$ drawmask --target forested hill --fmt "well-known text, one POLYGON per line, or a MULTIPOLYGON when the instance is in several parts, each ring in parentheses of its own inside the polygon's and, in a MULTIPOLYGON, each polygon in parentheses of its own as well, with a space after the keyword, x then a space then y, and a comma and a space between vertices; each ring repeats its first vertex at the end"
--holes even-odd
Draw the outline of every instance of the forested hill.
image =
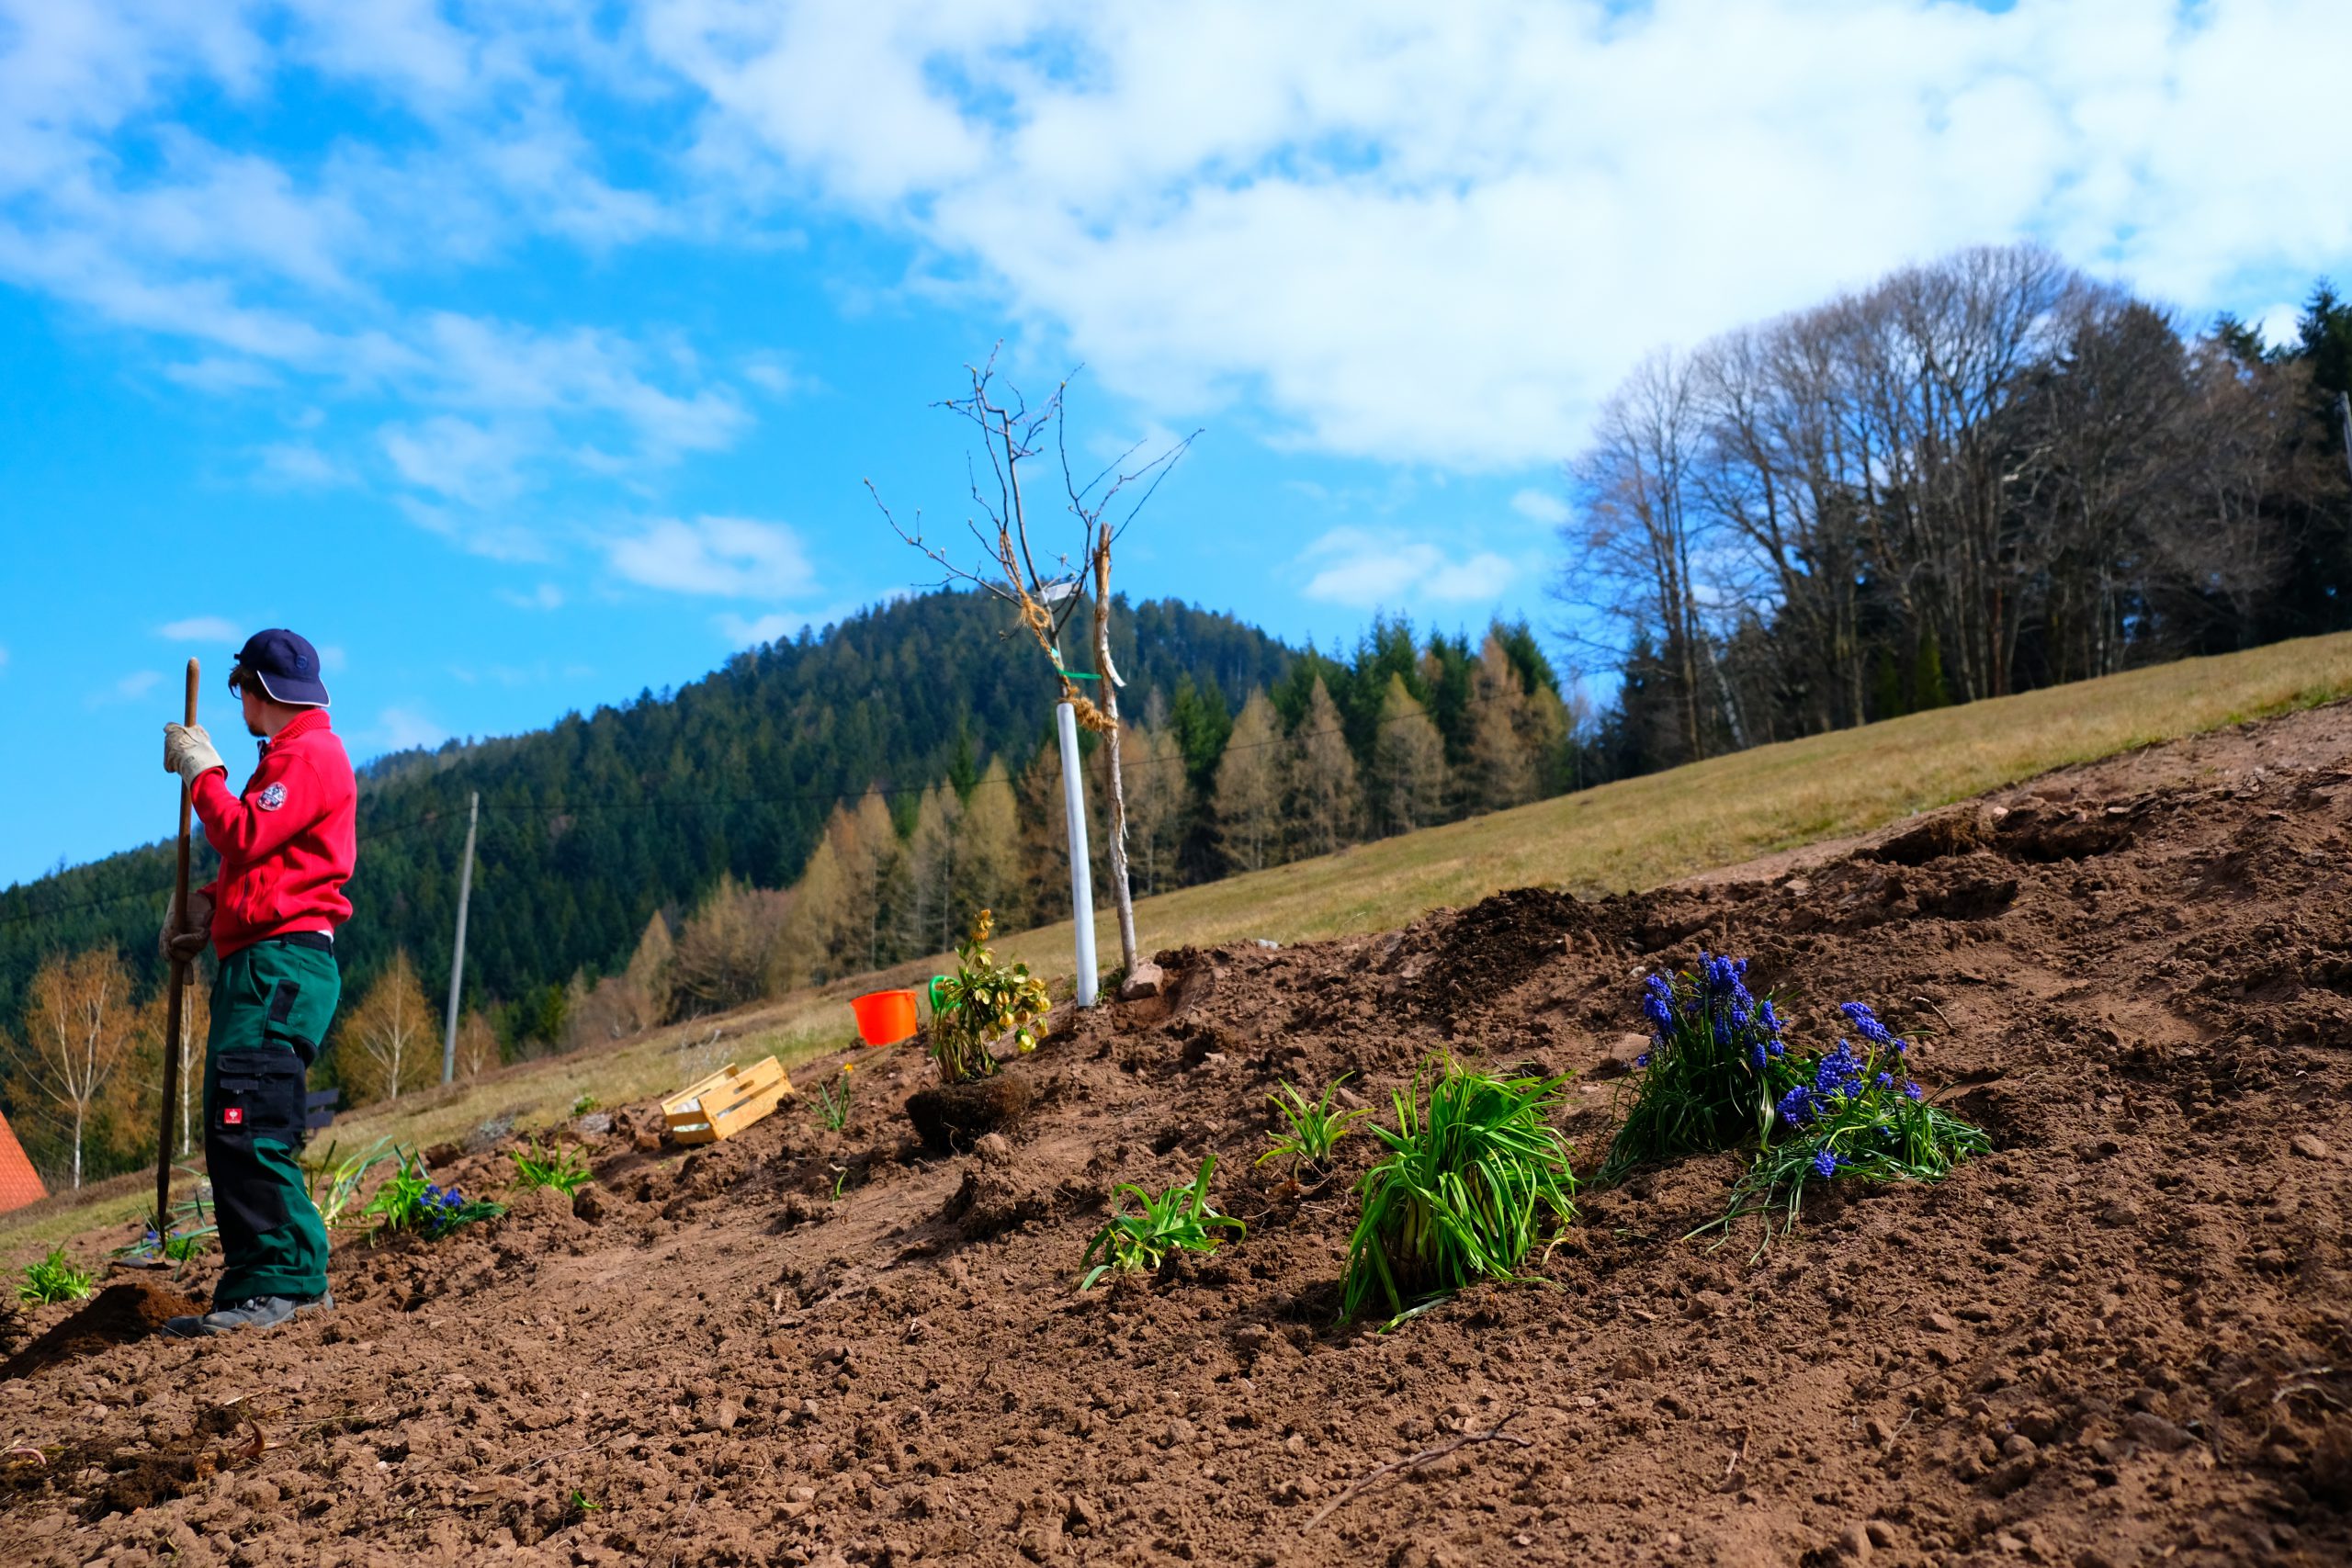
MULTIPOLYGON (((768 887, 791 884, 838 801, 879 784, 896 811, 911 812, 915 791, 944 777, 972 776, 994 755, 1017 769, 1050 731, 1053 686, 1036 649, 1005 638, 1012 622, 997 604, 969 593, 936 592, 866 611, 818 635, 742 652, 707 678, 518 737, 391 755, 363 770, 354 918, 342 934, 346 985, 360 986, 400 947, 425 976, 447 976, 469 791, 482 797, 466 976, 469 998, 514 1003, 625 958, 654 909, 684 908, 725 874, 768 887)), ((154 844, 0 892, 0 1020, 20 1016, 30 975, 45 954, 117 943, 144 983, 153 981, 154 932, 171 878, 170 846, 154 844)), ((1294 656, 1282 643, 1232 617, 1157 601, 1114 615, 1114 657, 1134 693, 1216 692, 1219 714, 1283 678, 1294 656)))

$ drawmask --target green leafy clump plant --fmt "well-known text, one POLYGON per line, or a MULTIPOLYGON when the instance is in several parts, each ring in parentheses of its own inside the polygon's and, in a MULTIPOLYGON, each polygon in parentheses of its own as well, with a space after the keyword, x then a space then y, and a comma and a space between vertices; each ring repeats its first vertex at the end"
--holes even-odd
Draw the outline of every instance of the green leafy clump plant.
POLYGON ((1351 1074, 1343 1073, 1328 1086, 1318 1100, 1311 1100, 1286 1080, 1280 1082, 1276 1093, 1267 1098, 1284 1125, 1256 1163, 1261 1164, 1287 1155, 1292 1157, 1295 1171, 1316 1171, 1327 1167, 1339 1142, 1354 1130, 1354 1122, 1370 1114, 1369 1108, 1333 1112, 1333 1099, 1351 1074))
POLYGON ((1798 1081, 1781 1095, 1757 1156, 1734 1190, 1725 1216, 1701 1230, 1724 1227, 1753 1213, 1764 1216, 1768 1246, 1777 1208, 1783 1231, 1797 1224, 1806 1186, 1841 1179, 1871 1181, 1932 1181, 1940 1179, 1963 1160, 1989 1152, 1989 1134, 1933 1104, 1906 1070, 1909 1042, 1893 1033, 1866 1003, 1848 1002, 1840 1010, 1863 1044, 1859 1051, 1846 1040, 1792 1072, 1798 1081))
POLYGON ((504 1214, 504 1206, 488 1201, 465 1199, 455 1186, 445 1189, 433 1180, 422 1158, 406 1151, 398 1151, 398 1169, 379 1188, 362 1212, 362 1218, 373 1219, 372 1240, 408 1232, 437 1240, 467 1224, 504 1214))
POLYGON ((514 1165, 518 1185, 526 1191, 550 1187, 569 1198, 594 1180, 593 1173, 578 1149, 560 1144, 543 1151, 534 1137, 524 1149, 511 1150, 508 1156, 514 1165))
POLYGON ((92 1294, 96 1280, 94 1273, 74 1267, 62 1246, 52 1248, 42 1260, 25 1266, 16 1291, 17 1301, 27 1304, 48 1304, 85 1299, 92 1294))
POLYGON ((1174 1252, 1212 1253, 1222 1244, 1216 1231, 1247 1232, 1242 1221, 1219 1213, 1208 1204, 1207 1194, 1216 1156, 1205 1155, 1193 1181, 1171 1187, 1156 1197, 1137 1184, 1121 1183, 1113 1190, 1110 1220, 1091 1240, 1080 1265, 1086 1270, 1079 1287, 1081 1292, 1092 1288, 1105 1274, 1156 1269, 1174 1252), (1137 1213, 1125 1212, 1124 1199, 1132 1199, 1140 1206, 1137 1213))
POLYGON ((1560 1105, 1566 1078, 1526 1077, 1506 1079, 1433 1057, 1407 1089, 1394 1095, 1397 1127, 1371 1126, 1389 1152, 1358 1184, 1363 1211, 1351 1242, 1342 1284, 1342 1319, 1381 1310, 1400 1318, 1483 1278, 1515 1278, 1548 1226, 1555 1230, 1575 1219, 1575 1182, 1568 1144, 1549 1122, 1560 1105))
POLYGON ((377 1165, 395 1157, 393 1149, 387 1144, 379 1144, 366 1154, 354 1156, 338 1162, 334 1156, 338 1145, 331 1143, 324 1156, 316 1164, 305 1166, 306 1186, 325 1226, 341 1229, 369 1173, 377 1165))
POLYGON ((815 1107, 821 1123, 830 1130, 839 1132, 844 1127, 851 1111, 854 1064, 842 1063, 835 1075, 819 1085, 815 1094, 815 1107))
POLYGON ((599 1102, 592 1093, 582 1092, 574 1099, 570 1114, 574 1117, 582 1116, 599 1109, 599 1102))
POLYGON ((992 913, 985 908, 977 916, 967 941, 957 947, 958 970, 936 987, 929 1050, 945 1083, 954 1084, 987 1077, 998 1069, 989 1043, 1011 1033, 1019 1051, 1033 1051, 1045 1032, 1049 1002, 1045 981, 1032 975, 1025 963, 1000 965, 986 944, 993 930, 992 913))
POLYGON ((1770 997, 1756 998, 1746 987, 1747 960, 1702 953, 1696 969, 1650 976, 1645 981, 1642 1009, 1652 1028, 1651 1048, 1637 1059, 1634 1100, 1615 1134, 1597 1179, 1611 1184, 1637 1166, 1683 1155, 1732 1148, 1769 1129, 1777 1096, 1796 1082, 1793 1069, 1786 1064, 1782 1021, 1770 997))

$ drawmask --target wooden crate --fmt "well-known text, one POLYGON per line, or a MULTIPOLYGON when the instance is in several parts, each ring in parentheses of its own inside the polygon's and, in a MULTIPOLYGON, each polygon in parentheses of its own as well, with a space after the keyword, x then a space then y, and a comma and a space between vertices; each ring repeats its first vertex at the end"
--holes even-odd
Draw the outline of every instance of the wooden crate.
POLYGON ((784 1098, 796 1092, 779 1062, 773 1055, 744 1067, 727 1066, 661 1102, 670 1137, 682 1144, 707 1144, 725 1139, 770 1115, 784 1098))

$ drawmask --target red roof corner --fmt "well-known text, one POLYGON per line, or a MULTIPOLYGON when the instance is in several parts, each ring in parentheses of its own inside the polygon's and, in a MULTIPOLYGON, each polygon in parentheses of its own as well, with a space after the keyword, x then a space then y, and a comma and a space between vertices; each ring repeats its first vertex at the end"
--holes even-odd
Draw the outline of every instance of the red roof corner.
POLYGON ((11 1212, 48 1197, 47 1190, 9 1126, 4 1114, 0 1114, 0 1213, 11 1212))

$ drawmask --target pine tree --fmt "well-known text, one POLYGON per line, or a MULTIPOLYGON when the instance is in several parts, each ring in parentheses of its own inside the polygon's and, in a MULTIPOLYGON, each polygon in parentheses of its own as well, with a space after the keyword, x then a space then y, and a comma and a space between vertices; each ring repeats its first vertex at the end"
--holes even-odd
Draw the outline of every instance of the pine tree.
POLYGON ((1015 930, 1042 924, 1069 915, 1070 908, 1068 827, 1058 746, 1051 740, 1041 746, 1021 775, 1016 794, 1019 823, 1020 870, 1017 921, 999 919, 1000 929, 1015 930))
POLYGON ((906 849, 908 890, 899 946, 902 955, 910 956, 952 951, 956 931, 953 920, 958 830, 965 810, 964 801, 951 783, 928 787, 919 800, 913 831, 906 849))
POLYGON ((849 877, 838 852, 836 836, 830 832, 820 839, 793 890, 793 901, 779 946, 777 975, 780 988, 819 984, 838 977, 843 928, 848 921, 852 894, 849 877))
POLYGON ((1014 786, 1001 758, 992 759, 973 789, 956 829, 956 852, 950 916, 955 923, 951 936, 959 938, 980 908, 996 910, 1000 929, 1010 929, 1020 881, 1020 832, 1014 786))
POLYGON ((1126 788, 1129 818, 1131 866, 1145 896, 1156 894, 1172 885, 1178 852, 1185 832, 1190 794, 1184 758, 1174 737, 1164 725, 1132 727, 1129 736, 1126 788))
POLYGON ((911 897, 911 883, 905 851, 885 797, 877 790, 863 795, 851 823, 857 876, 854 885, 861 902, 853 913, 863 920, 864 939, 858 971, 878 970, 901 956, 896 940, 911 897))
POLYGON ((1285 811, 1290 844, 1295 856, 1328 854, 1355 839, 1361 818, 1361 793, 1355 762, 1342 730, 1340 711, 1319 675, 1311 684, 1303 713, 1285 750, 1285 811))
POLYGON ((1499 642, 1490 634, 1473 670, 1466 717, 1468 755, 1463 781, 1468 804, 1476 812, 1502 809, 1526 802, 1535 795, 1536 768, 1523 740, 1523 694, 1519 678, 1499 642))
POLYGON ((1451 784, 1442 739, 1423 705, 1414 698, 1400 674, 1391 674, 1384 699, 1374 749, 1373 794, 1378 829, 1387 834, 1408 831, 1443 820, 1451 784))
POLYGON ((635 1008, 634 1032, 650 1029, 667 1021, 676 998, 675 947, 667 919, 658 908, 649 919, 622 977, 635 1008))
POLYGON ((1272 705, 1261 689, 1252 691, 1235 722, 1217 767, 1215 803, 1216 832, 1220 851, 1229 868, 1252 872, 1281 861, 1282 766, 1277 749, 1283 742, 1272 705))

